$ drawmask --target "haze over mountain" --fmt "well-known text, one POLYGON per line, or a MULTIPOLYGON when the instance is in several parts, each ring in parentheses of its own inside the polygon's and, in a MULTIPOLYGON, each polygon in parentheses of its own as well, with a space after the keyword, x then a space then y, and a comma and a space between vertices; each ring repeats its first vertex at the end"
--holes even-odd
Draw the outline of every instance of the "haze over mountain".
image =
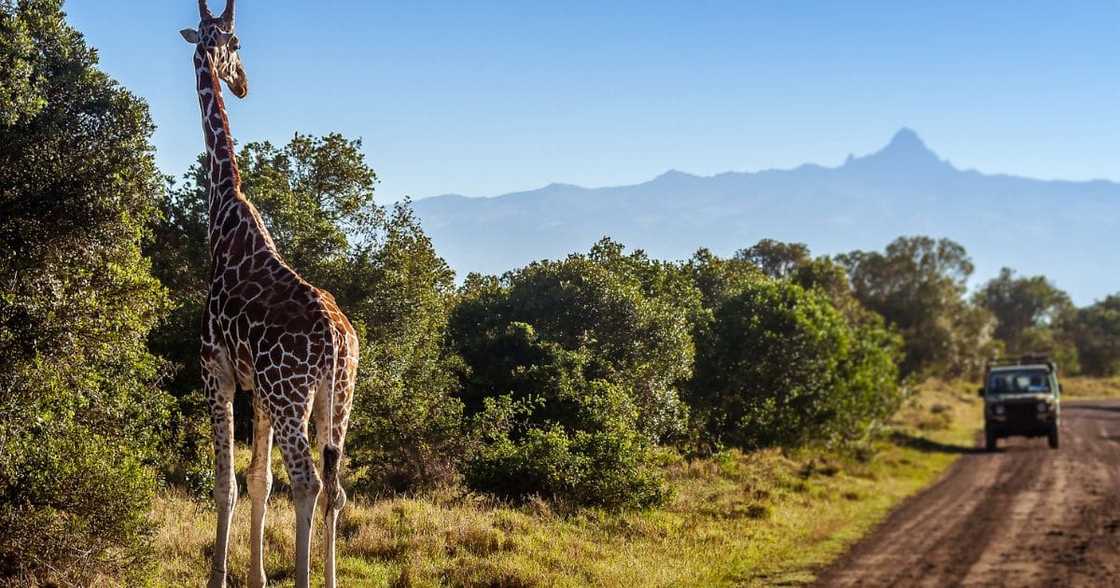
POLYGON ((584 251, 604 235, 663 259, 685 259, 701 246, 725 256, 765 238, 808 243, 814 254, 834 254, 857 249, 880 249, 899 235, 922 234, 953 239, 966 246, 977 266, 972 282, 988 280, 1004 265, 1026 274, 1045 274, 1082 305, 1119 291, 1120 184, 1107 181, 1047 181, 959 169, 930 150, 913 130, 903 128, 880 151, 861 157, 851 157, 837 168, 806 164, 794 169, 723 173, 705 178, 673 170, 641 184, 591 189, 567 184, 551 184, 540 189, 486 198, 445 195, 415 201, 415 210, 440 253, 462 275, 468 272, 500 273, 538 259, 562 257, 573 251, 584 251))

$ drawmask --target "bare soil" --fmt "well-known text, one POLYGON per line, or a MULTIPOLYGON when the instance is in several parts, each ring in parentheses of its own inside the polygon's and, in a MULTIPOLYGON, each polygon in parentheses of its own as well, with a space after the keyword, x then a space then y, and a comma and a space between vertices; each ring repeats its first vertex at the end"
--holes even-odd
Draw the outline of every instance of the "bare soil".
POLYGON ((871 534, 818 576, 817 586, 1108 586, 1120 581, 1120 400, 1062 403, 1061 449, 1049 450, 1045 438, 1000 440, 1000 451, 990 454, 974 448, 931 445, 928 451, 958 451, 964 453, 941 481, 903 504, 871 534))

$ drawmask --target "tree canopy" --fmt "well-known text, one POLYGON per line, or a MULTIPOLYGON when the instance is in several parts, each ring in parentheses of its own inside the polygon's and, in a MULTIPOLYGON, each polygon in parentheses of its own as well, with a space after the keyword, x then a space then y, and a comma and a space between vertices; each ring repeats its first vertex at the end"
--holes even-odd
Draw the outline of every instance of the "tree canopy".
POLYGON ((157 382, 163 364, 146 348, 147 333, 166 307, 166 297, 139 245, 155 217, 164 182, 154 165, 151 122, 146 105, 97 69, 97 55, 65 21, 57 0, 27 0, 0 4, 0 496, 0 576, 40 582, 81 583, 99 573, 141 577, 149 565, 147 510, 155 479, 147 465, 154 463, 169 405, 157 382))
POLYGON ((855 297, 867 308, 883 316, 889 324, 897 328, 905 339, 905 358, 902 365, 903 373, 919 373, 940 369, 955 373, 964 373, 976 370, 991 352, 991 333, 994 321, 986 310, 968 304, 964 298, 967 280, 975 269, 963 246, 950 240, 919 237, 901 237, 888 245, 884 252, 854 251, 837 257, 837 261, 847 269, 855 297))

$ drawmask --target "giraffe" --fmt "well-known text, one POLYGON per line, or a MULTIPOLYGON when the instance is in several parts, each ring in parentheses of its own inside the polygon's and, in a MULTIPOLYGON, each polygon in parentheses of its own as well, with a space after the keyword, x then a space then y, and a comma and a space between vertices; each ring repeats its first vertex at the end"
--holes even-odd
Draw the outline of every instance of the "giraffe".
POLYGON ((234 31, 234 0, 228 0, 222 16, 214 17, 204 0, 199 0, 200 27, 181 31, 184 40, 197 46, 193 56, 209 171, 208 208, 209 219, 210 289, 202 320, 201 353, 202 375, 211 415, 216 463, 215 501, 218 519, 209 586, 225 586, 231 521, 237 493, 233 467, 233 397, 237 386, 252 393, 254 416, 253 456, 246 478, 252 504, 250 586, 264 586, 263 535, 267 501, 273 483, 269 457, 274 437, 291 480, 296 513, 296 587, 309 586, 310 529, 318 501, 324 513, 323 552, 325 586, 335 586, 335 546, 337 517, 347 498, 339 482, 343 447, 352 402, 358 359, 358 341, 355 331, 330 294, 307 283, 282 259, 258 211, 243 195, 219 79, 240 99, 248 94, 248 83, 239 54, 240 42, 234 31), (307 430, 313 414, 318 453, 322 456, 321 470, 316 470, 307 430))

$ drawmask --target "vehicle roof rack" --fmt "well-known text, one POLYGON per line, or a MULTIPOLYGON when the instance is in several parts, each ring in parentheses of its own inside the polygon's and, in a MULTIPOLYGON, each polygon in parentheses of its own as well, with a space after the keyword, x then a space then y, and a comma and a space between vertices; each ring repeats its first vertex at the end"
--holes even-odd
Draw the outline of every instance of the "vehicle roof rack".
POLYGON ((1051 371, 1057 372, 1057 363, 1049 358, 1048 354, 1042 353, 1029 353, 1017 357, 995 358, 989 360, 986 364, 986 372, 997 367, 1006 367, 1028 365, 1045 365, 1049 367, 1051 371))

